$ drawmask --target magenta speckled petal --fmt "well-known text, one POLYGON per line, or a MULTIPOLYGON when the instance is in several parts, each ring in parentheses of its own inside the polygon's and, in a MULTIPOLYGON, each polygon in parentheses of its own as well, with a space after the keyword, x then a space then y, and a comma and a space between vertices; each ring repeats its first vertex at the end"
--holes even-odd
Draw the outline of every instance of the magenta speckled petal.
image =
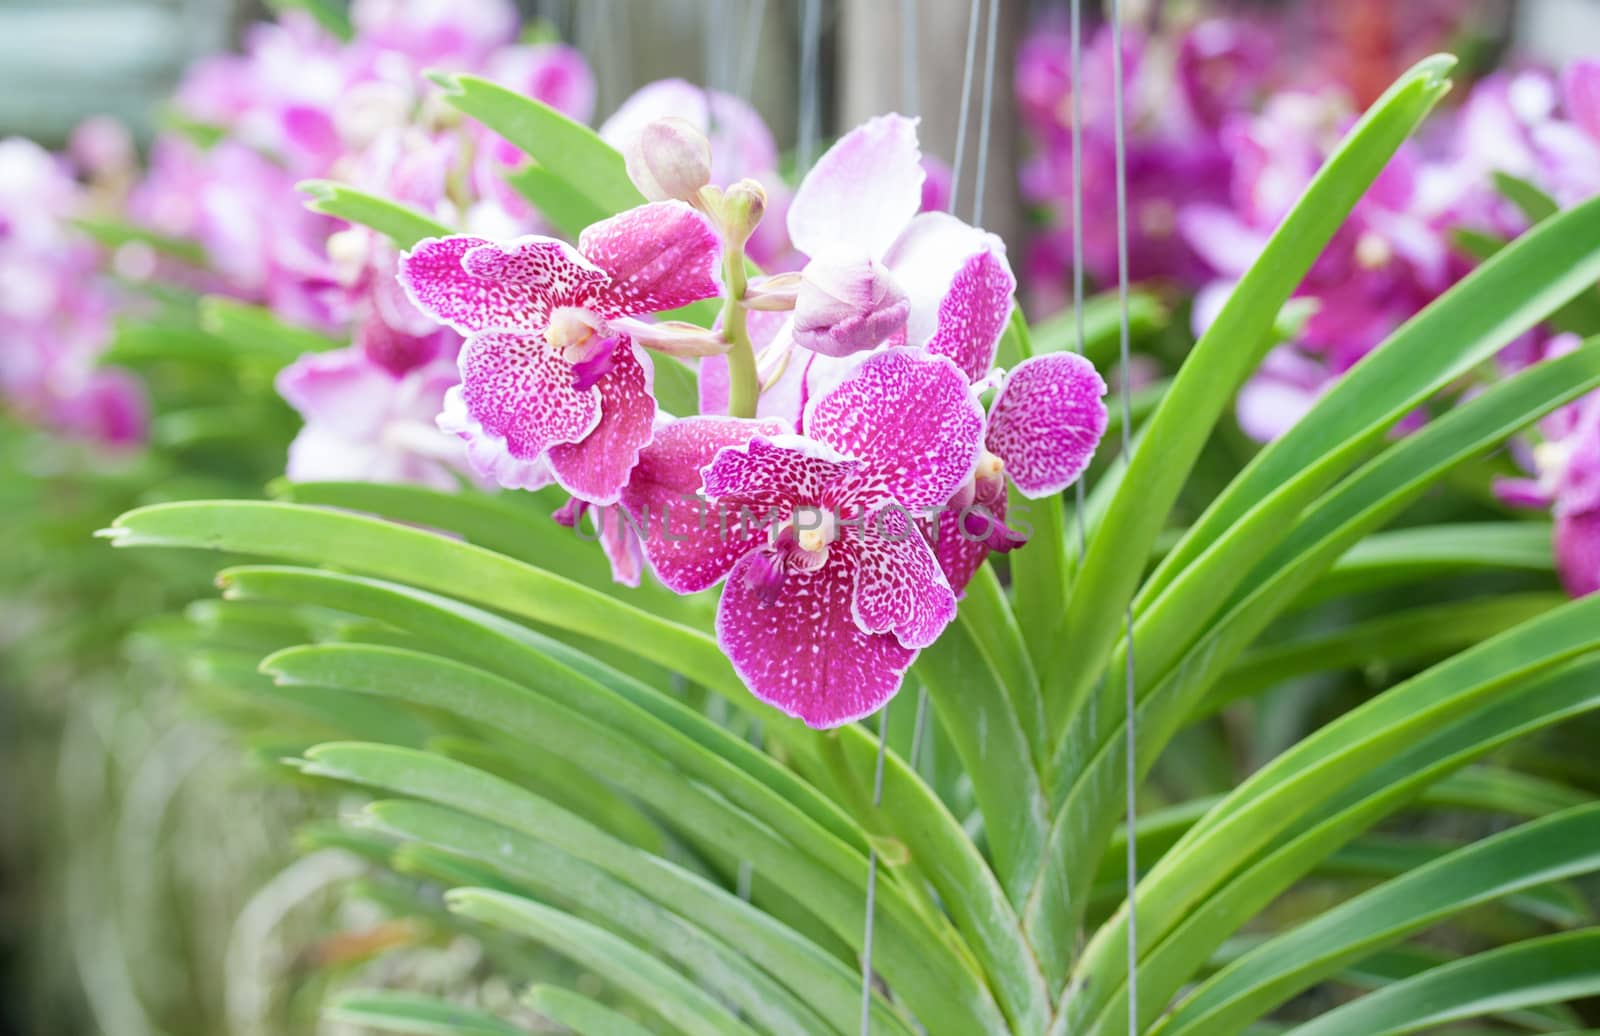
POLYGON ((812 572, 789 572, 775 588, 759 577, 771 568, 761 550, 749 553, 733 568, 721 598, 716 623, 718 639, 740 677, 757 698, 817 729, 836 727, 874 712, 894 696, 916 654, 891 635, 863 633, 854 618, 852 604, 858 571, 851 551, 832 551, 828 562, 812 572))
MULTIPOLYGON (((971 226, 944 212, 921 213, 907 226, 883 261, 909 297, 911 308, 907 329, 907 343, 916 346, 928 346, 945 320, 944 305, 958 277, 973 258, 986 252, 993 261, 983 267, 986 278, 1014 282, 1004 244, 998 236, 971 226)), ((1001 327, 1009 313, 1009 297, 1005 300, 1006 312, 1000 315, 1001 327)), ((966 369, 966 361, 957 356, 958 363, 966 369)), ((947 319, 955 320, 958 310, 947 319)), ((974 298, 990 296, 992 291, 974 298)))
POLYGON ((481 238, 464 236, 424 240, 401 258, 400 282, 416 306, 465 335, 492 329, 530 333, 543 330, 552 306, 582 304, 591 299, 610 278, 564 242, 535 235, 499 245, 481 238))
POLYGON ((486 432, 467 410, 461 386, 456 385, 446 392, 442 411, 436 421, 438 428, 464 441, 468 466, 475 474, 493 484, 508 489, 537 490, 554 483, 547 455, 542 453, 530 460, 512 456, 503 437, 486 432))
POLYGON ((794 435, 753 438, 746 444, 720 450, 703 472, 703 487, 706 496, 726 508, 747 506, 760 517, 770 509, 777 509, 782 518, 797 505, 820 505, 826 492, 852 475, 859 468, 857 462, 837 456, 822 444, 794 435))
POLYGON ((991 407, 986 449, 1003 460, 1014 484, 1024 495, 1034 499, 1054 494, 1071 485, 1088 465, 1106 429, 1108 414, 1102 398, 1107 390, 1104 382, 1089 361, 1073 353, 1054 353, 1028 359, 1009 372, 991 407))
POLYGON ((600 398, 600 420, 583 439, 551 445, 548 451, 550 466, 557 480, 569 493, 595 504, 616 504, 642 449, 652 441, 656 409, 653 391, 653 369, 647 356, 624 338, 614 348, 612 368, 597 381, 593 389, 600 398))
POLYGON ((870 514, 865 530, 833 546, 831 553, 854 553, 858 572, 852 612, 860 629, 869 633, 893 633, 907 648, 920 648, 932 644, 956 614, 956 597, 925 538, 907 512, 891 506, 870 514))
POLYGON ((1006 526, 1007 504, 1004 477, 992 479, 979 479, 972 501, 952 502, 949 508, 941 513, 933 537, 933 548, 941 568, 958 598, 991 552, 1007 552, 1026 543, 1026 537, 1006 526))
POLYGON ((966 376, 950 360, 910 348, 894 348, 871 355, 830 393, 809 403, 803 424, 807 435, 862 463, 859 476, 916 513, 942 505, 973 475, 980 453, 984 416, 970 390, 966 376))
POLYGON ((603 317, 643 315, 673 309, 719 294, 716 271, 720 256, 720 239, 706 218, 683 202, 669 201, 643 205, 586 228, 580 238, 579 249, 587 259, 610 276, 611 281, 593 307, 603 317))
POLYGON ((645 531, 644 553, 661 582, 676 593, 694 593, 716 584, 741 557, 767 541, 765 528, 745 529, 739 525, 736 511, 721 521, 722 512, 701 500, 702 471, 723 448, 743 445, 757 435, 780 435, 786 430, 778 421, 750 421, 719 417, 692 417, 669 423, 658 429, 654 442, 643 450, 620 499, 638 529, 645 531))
POLYGON ((533 460, 555 444, 579 442, 596 430, 601 420, 602 394, 596 389, 580 390, 575 387, 572 367, 541 338, 493 330, 474 336, 464 345, 459 361, 462 378, 462 398, 468 415, 482 434, 503 440, 507 454, 518 460, 533 460))
POLYGON ((893 114, 875 117, 844 136, 820 158, 802 182, 789 207, 787 221, 793 246, 812 258, 842 250, 881 258, 920 207, 925 176, 917 143, 916 120, 893 114))
POLYGON ((939 307, 937 329, 925 346, 930 352, 949 357, 974 383, 988 374, 994 362, 1000 339, 1010 318, 1016 281, 1004 258, 989 249, 972 255, 956 273, 939 307))
POLYGON ((1600 591, 1600 511, 1591 511, 1586 513, 1556 517, 1554 528, 1554 546, 1557 569, 1568 592, 1576 598, 1600 591))

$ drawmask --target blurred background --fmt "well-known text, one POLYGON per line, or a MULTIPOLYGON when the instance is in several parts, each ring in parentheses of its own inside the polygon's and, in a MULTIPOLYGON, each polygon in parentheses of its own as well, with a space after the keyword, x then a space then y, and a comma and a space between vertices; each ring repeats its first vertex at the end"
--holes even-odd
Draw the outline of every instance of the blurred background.
MULTIPOLYGON (((163 492, 253 492, 281 472, 290 416, 281 405, 266 414, 260 456, 237 451, 184 471, 202 485, 179 485, 150 457, 86 466, 72 446, 3 427, 0 435, 0 839, 0 1032, 8 1036, 206 1036, 340 1031, 310 1009, 327 977, 378 966, 386 983, 447 990, 471 979, 477 960, 461 945, 419 945, 411 956, 379 952, 409 938, 329 893, 353 872, 349 858, 329 848, 302 856, 291 835, 312 810, 292 784, 261 779, 274 746, 265 738, 241 759, 232 707, 180 692, 164 637, 180 635, 148 620, 208 593, 211 566, 82 549, 95 528, 160 484, 163 492)), ((957 149, 968 0, 524 0, 519 5, 536 33, 575 45, 594 71, 596 125, 645 83, 678 76, 748 100, 766 121, 782 153, 811 149, 874 113, 905 108, 923 116, 923 148, 948 160, 957 149), (815 64, 802 60, 814 40, 815 64)), ((222 0, 0 0, 0 137, 21 136, 62 149, 87 118, 111 115, 142 152, 174 123, 172 95, 194 60, 240 46, 250 25, 274 14, 265 4, 222 0)), ((1366 0, 1224 3, 1128 1, 1129 18, 1156 37, 1166 24, 1217 15, 1273 19, 1279 47, 1313 56, 1317 69, 1364 104, 1422 53, 1449 46, 1467 57, 1468 77, 1497 67, 1556 66, 1600 49, 1600 4, 1592 0, 1366 0)), ((1060 302, 1040 194, 1028 187, 1026 158, 1042 150, 1013 87, 1024 85, 1023 40, 1059 23, 1065 0, 1003 0, 999 6, 997 91, 983 186, 983 220, 1040 279, 1031 286, 1042 310, 1060 302)))

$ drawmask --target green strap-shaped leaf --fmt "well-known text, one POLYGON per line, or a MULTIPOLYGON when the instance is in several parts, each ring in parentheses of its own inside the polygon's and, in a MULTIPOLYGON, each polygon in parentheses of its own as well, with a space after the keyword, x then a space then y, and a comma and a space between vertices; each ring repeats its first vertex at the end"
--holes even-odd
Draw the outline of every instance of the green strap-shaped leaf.
POLYGON ((1551 525, 1544 521, 1461 523, 1390 530, 1368 536, 1348 552, 1296 603, 1305 605, 1332 598, 1479 569, 1497 569, 1548 574, 1553 568, 1551 525))
POLYGON ((1049 666, 1043 666, 1052 735, 1058 735, 1101 677, 1122 622, 1123 603, 1131 600, 1154 542, 1212 428, 1236 390, 1269 347, 1276 316, 1327 243, 1391 157, 1447 90, 1451 58, 1433 57, 1419 64, 1386 93, 1353 129, 1316 177, 1188 358, 1157 411, 1146 425, 1123 483, 1088 546, 1049 666))
MULTIPOLYGON (((753 815, 731 808, 648 748, 571 709, 564 708, 497 677, 429 655, 391 649, 331 645, 288 650, 265 661, 262 667, 282 680, 384 695, 416 704, 453 711, 485 726, 510 732, 526 745, 563 757, 648 804, 691 844, 705 840, 749 862, 760 872, 786 889, 804 890, 804 903, 840 937, 856 946, 861 940, 859 906, 866 884, 867 862, 801 823, 784 821, 784 814, 799 812, 771 794, 740 794, 760 787, 706 754, 703 764, 722 773, 720 782, 733 799, 754 809, 753 815), (778 837, 773 827, 792 833, 795 842, 778 837)), ((942 917, 930 924, 914 910, 901 887, 889 882, 879 886, 878 966, 899 992, 926 1014, 946 1013, 980 1025, 987 996, 951 954, 936 959, 919 953, 919 946, 942 944, 958 950, 962 940, 942 917)), ((677 754, 679 766, 695 762, 688 753, 677 754)))
MULTIPOLYGON (((1452 467, 1497 444, 1518 429, 1600 383, 1600 345, 1573 352, 1572 366, 1538 365, 1494 387, 1401 442, 1345 482, 1307 515, 1277 554, 1262 566, 1266 578, 1208 631, 1177 666, 1151 689, 1143 679, 1138 682, 1138 759, 1142 773, 1210 691, 1228 664, 1342 554, 1401 510, 1452 467)), ((1123 809, 1124 721, 1119 682, 1101 690, 1101 699, 1069 726, 1060 773, 1072 775, 1053 826, 1046 860, 1057 880, 1039 881, 1024 916, 1038 948, 1052 945, 1052 932, 1070 931, 1081 912, 1100 852, 1123 809)), ((1071 949, 1057 942, 1058 953, 1071 949)))
POLYGON ((525 168, 506 173, 506 181, 525 198, 564 236, 575 242, 585 228, 608 217, 612 214, 578 188, 543 166, 531 164, 525 168))
POLYGON ((1530 224, 1536 224, 1555 215, 1561 208, 1554 198, 1529 180, 1501 171, 1491 174, 1496 190, 1507 200, 1517 207, 1530 224))
POLYGON ((628 178, 622 156, 590 129, 541 102, 525 97, 490 81, 472 75, 432 75, 432 79, 446 91, 446 99, 459 110, 494 130, 536 161, 538 165, 558 181, 590 200, 603 215, 615 214, 643 203, 644 198, 628 178))
POLYGON ((695 919, 679 917, 622 883, 569 856, 508 829, 434 805, 403 801, 373 803, 366 812, 384 831, 468 859, 500 875, 540 901, 559 903, 630 943, 680 967, 767 1032, 780 1036, 814 1036, 827 1032, 844 1033, 837 1023, 831 1026, 782 984, 696 925, 695 919))
MULTIPOLYGON (((1153 1020, 1176 992, 1195 975, 1225 938, 1248 923, 1261 909, 1345 845, 1389 815, 1417 800, 1431 784, 1504 745, 1600 707, 1600 661, 1592 656, 1561 667, 1456 720, 1413 738, 1413 742, 1320 804, 1308 800, 1270 850, 1206 898, 1204 909, 1187 916, 1168 939, 1152 939, 1141 953, 1140 973, 1141 1017, 1153 1020)), ((1108 1036, 1125 1012, 1126 982, 1119 978, 1108 985, 1111 995, 1095 1025, 1081 1027, 1081 1033, 1108 1036)))
POLYGON ((201 328, 227 344, 230 350, 242 355, 261 357, 283 366, 306 353, 330 351, 344 344, 312 330, 285 322, 265 307, 218 296, 209 296, 201 299, 199 313, 201 328))
POLYGON ((525 1003, 533 1010, 549 1020, 563 1026, 579 1036, 654 1036, 650 1032, 631 1020, 578 994, 556 987, 541 985, 532 988, 525 997, 525 1003))
POLYGON ((1354 625, 1295 640, 1277 642, 1245 654, 1220 681, 1202 707, 1205 712, 1216 711, 1232 701, 1252 696, 1297 676, 1386 664, 1390 665, 1444 655, 1472 645, 1564 603, 1568 597, 1555 591, 1491 596, 1478 600, 1448 603, 1390 613, 1354 625))
MULTIPOLYGON (((182 546, 325 564, 425 588, 613 645, 681 673, 760 719, 767 734, 803 760, 817 760, 819 736, 838 737, 850 756, 870 775, 877 742, 857 725, 821 736, 757 703, 745 690, 713 638, 559 577, 486 550, 418 530, 325 509, 281 504, 236 501, 155 505, 124 514, 103 535, 119 546, 182 546)), ((1002 888, 960 824, 904 763, 891 753, 885 772, 884 813, 912 853, 902 862, 930 881, 964 933, 1012 1018, 1029 1018, 1046 1012, 1042 982, 1002 888)))
POLYGON ((354 38, 354 30, 345 5, 337 0, 267 0, 267 5, 280 15, 289 11, 302 11, 307 13, 326 31, 340 40, 347 42, 354 38))
POLYGON ((422 1036, 527 1036, 526 1030, 481 1011, 432 997, 402 992, 376 990, 347 992, 337 995, 323 1010, 324 1017, 332 1021, 378 1030, 422 1036))
POLYGON ((1600 870, 1600 805, 1590 804, 1512 829, 1445 855, 1341 904, 1289 932, 1269 940, 1203 983, 1155 1031, 1173 1036, 1225 1036, 1313 984, 1380 947, 1388 945, 1472 907, 1539 886, 1600 870))
POLYGON ((1355 1032, 1368 1036, 1398 1036, 1517 1008, 1579 1000, 1600 994, 1600 928, 1522 941, 1436 968, 1324 1013, 1319 1018, 1290 1030, 1290 1036, 1346 1036, 1355 1032))
POLYGON ((856 973, 763 911, 676 864, 617 841, 588 822, 515 785, 438 756, 371 745, 337 744, 319 746, 309 751, 303 769, 311 775, 367 786, 443 805, 515 830, 556 848, 629 885, 683 917, 690 917, 790 986, 827 1015, 859 1008, 859 989, 856 973))
POLYGON ((89 218, 72 219, 72 224, 105 247, 114 249, 131 244, 142 245, 161 255, 198 267, 205 267, 209 260, 203 246, 194 241, 171 237, 146 228, 109 219, 89 218))
POLYGON ((325 180, 308 180, 297 185, 299 190, 312 196, 313 200, 307 203, 308 209, 372 229, 387 236, 400 250, 411 250, 419 241, 429 238, 450 236, 454 231, 423 213, 409 206, 360 191, 338 182, 325 180))
POLYGON ((1283 535, 1300 511, 1365 455, 1382 445, 1391 427, 1436 392, 1488 358, 1600 278, 1600 202, 1547 222, 1438 299, 1337 382, 1296 426, 1264 449, 1194 525, 1154 572, 1135 604, 1138 620, 1133 651, 1141 670, 1154 678, 1166 670, 1283 535))
POLYGON ((608 932, 572 916, 522 898, 487 889, 455 889, 445 896, 449 908, 461 915, 535 939, 588 968, 628 994, 643 1009, 685 1036, 757 1036, 756 1032, 739 1021, 727 1008, 670 968, 608 932))

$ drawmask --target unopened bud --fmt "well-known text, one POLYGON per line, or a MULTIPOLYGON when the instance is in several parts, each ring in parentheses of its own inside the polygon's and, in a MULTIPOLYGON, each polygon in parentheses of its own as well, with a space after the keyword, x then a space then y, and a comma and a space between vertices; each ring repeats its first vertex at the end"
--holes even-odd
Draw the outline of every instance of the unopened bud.
POLYGON ((677 200, 693 201, 700 190, 711 181, 711 151, 708 139, 689 122, 680 118, 666 117, 647 124, 635 138, 624 157, 628 176, 647 199, 653 201, 677 200))
POLYGON ((908 297, 881 263, 866 257, 850 260, 813 260, 803 271, 795 307, 793 338, 798 345, 826 356, 841 357, 904 338, 910 306, 908 297))
POLYGON ((752 179, 742 179, 727 188, 723 196, 721 222, 726 246, 742 248, 761 221, 766 207, 766 192, 760 183, 752 179))

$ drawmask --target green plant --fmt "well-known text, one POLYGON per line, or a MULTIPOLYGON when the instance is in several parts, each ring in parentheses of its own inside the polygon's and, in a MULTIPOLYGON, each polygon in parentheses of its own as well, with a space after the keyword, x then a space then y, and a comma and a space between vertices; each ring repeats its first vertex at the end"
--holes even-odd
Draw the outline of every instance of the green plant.
MULTIPOLYGON (((128 512, 106 534, 116 546, 198 548, 268 559, 222 571, 223 597, 185 651, 268 728, 255 733, 301 779, 364 791, 376 800, 312 840, 356 851, 381 874, 384 904, 436 932, 473 936, 512 982, 549 980, 531 946, 576 961, 591 980, 529 993, 532 1009, 580 1033, 854 1033, 863 1007, 859 963, 870 942, 869 1029, 884 1034, 1108 1036, 1127 1032, 1132 977, 1139 1031, 1184 1036, 1279 1031, 1284 1003, 1322 982, 1380 987, 1290 1031, 1387 1035, 1486 1015, 1543 1031, 1578 1032, 1585 1020, 1568 1003, 1600 993, 1600 933, 1577 883, 1600 868, 1600 814, 1583 789, 1487 765, 1501 750, 1600 706, 1600 599, 1563 602, 1531 543, 1549 532, 1522 522, 1427 521, 1423 503, 1532 421, 1600 385, 1600 342, 1520 373, 1394 439, 1394 427, 1522 333, 1591 291, 1600 273, 1600 201, 1548 217, 1402 329, 1216 493, 1190 483, 1227 403, 1273 341, 1273 324, 1303 274, 1390 157, 1447 89, 1448 59, 1430 59, 1397 83, 1346 139, 1136 430, 1135 451, 1102 471, 1081 515, 1054 501, 1036 511, 1037 541, 1008 569, 991 561, 969 588, 958 620, 912 671, 937 713, 926 777, 906 761, 915 733, 909 708, 886 723, 887 755, 864 725, 815 733, 754 703, 711 637, 709 601, 621 590, 548 519, 556 501, 347 484, 282 485, 278 502, 169 503, 128 512), (1374 627, 1414 638, 1391 653, 1409 674, 1315 729, 1225 794, 1151 811, 1121 831, 1128 772, 1149 775, 1170 742, 1228 704, 1305 673, 1343 673, 1374 627), (1469 823, 1443 841, 1380 832, 1388 819, 1418 809, 1433 817, 1510 814, 1522 823, 1489 837, 1469 823), (1474 605, 1408 604, 1431 581, 1467 573, 1490 590, 1474 605), (1377 882, 1333 904, 1293 892, 1353 871, 1377 882), (1133 905, 1118 890, 1130 837, 1140 873, 1133 905), (1408 939, 1444 925, 1462 936, 1448 953, 1408 939), (1138 708, 1130 740, 1123 695, 1138 708), (1283 636, 1310 616, 1312 635, 1283 636)), ((454 84, 462 108, 525 148, 563 187, 544 196, 607 213, 629 203, 617 158, 591 135, 530 102, 471 79, 454 84)), ((335 1001, 335 1016, 403 1033, 519 1032, 489 1014, 417 997, 358 993, 335 1001)), ((404 237, 414 222, 363 202, 341 210, 404 237)), ((1020 320, 1005 347, 1024 357, 1034 348, 1020 320)))

